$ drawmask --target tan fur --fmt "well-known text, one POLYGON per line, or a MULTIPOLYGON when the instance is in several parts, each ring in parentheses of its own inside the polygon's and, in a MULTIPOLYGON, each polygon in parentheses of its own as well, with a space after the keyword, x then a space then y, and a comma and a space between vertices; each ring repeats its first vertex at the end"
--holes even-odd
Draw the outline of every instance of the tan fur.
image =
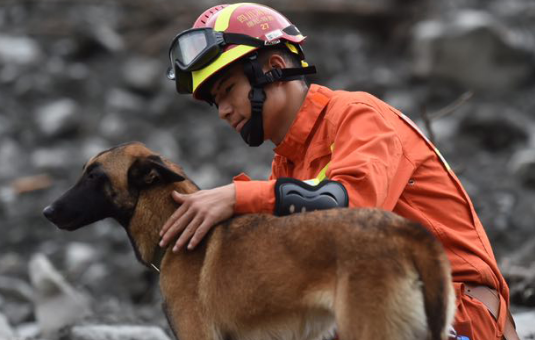
MULTIPOLYGON (((286 217, 277 217, 264 214, 239 216, 215 227, 194 251, 184 250, 177 254, 167 251, 162 261, 160 284, 170 322, 179 340, 231 339, 240 340, 303 339, 320 340, 331 334, 336 326, 341 340, 431 339, 428 319, 424 306, 427 298, 432 297, 443 304, 443 310, 435 311, 441 332, 440 339, 447 339, 447 328, 453 320, 454 298, 448 261, 439 243, 419 227, 394 214, 375 209, 337 209, 296 214, 286 217)), ((136 160, 154 154, 141 144, 130 144, 102 153, 90 160, 101 164, 110 178, 118 205, 137 207, 127 229, 144 263, 150 263, 159 240, 159 229, 177 207, 169 195, 173 189, 189 194, 198 189, 189 180, 144 190, 135 203, 128 195, 127 171, 136 160)), ((183 170, 165 160, 167 166, 184 176, 183 170)))

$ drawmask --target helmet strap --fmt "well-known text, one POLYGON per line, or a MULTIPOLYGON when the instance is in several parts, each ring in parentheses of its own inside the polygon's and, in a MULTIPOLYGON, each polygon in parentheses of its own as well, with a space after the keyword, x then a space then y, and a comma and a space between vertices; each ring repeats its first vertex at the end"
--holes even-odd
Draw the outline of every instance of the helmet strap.
POLYGON ((258 53, 254 53, 244 60, 244 71, 251 85, 251 90, 249 94, 249 99, 251 103, 251 117, 243 127, 240 134, 243 139, 248 145, 253 147, 260 146, 264 141, 263 118, 263 106, 266 99, 266 95, 264 88, 267 84, 279 81, 288 81, 300 79, 303 75, 316 73, 316 68, 312 66, 297 68, 273 69, 264 73, 258 59, 258 53))

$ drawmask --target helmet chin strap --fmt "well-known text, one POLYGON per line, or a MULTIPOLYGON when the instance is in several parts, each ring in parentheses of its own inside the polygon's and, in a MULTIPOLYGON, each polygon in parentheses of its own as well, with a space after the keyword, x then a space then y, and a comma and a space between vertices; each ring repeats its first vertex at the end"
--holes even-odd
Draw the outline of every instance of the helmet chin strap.
POLYGON ((255 53, 244 60, 244 71, 251 85, 251 90, 249 94, 249 99, 251 103, 251 117, 244 125, 240 133, 243 139, 249 146, 256 147, 261 145, 264 141, 263 118, 263 106, 266 99, 266 95, 264 88, 267 84, 279 81, 285 81, 298 80, 303 75, 316 73, 316 68, 312 66, 297 68, 273 69, 264 73, 258 59, 258 54, 255 53))

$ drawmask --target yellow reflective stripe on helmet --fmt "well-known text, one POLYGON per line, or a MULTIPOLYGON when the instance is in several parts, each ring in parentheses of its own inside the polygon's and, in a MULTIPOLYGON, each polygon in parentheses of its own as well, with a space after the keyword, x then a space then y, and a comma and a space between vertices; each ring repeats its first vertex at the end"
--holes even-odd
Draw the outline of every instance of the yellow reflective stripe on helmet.
POLYGON ((242 3, 238 3, 236 4, 230 5, 221 10, 217 18, 214 26, 214 30, 217 31, 225 31, 228 27, 230 23, 230 18, 235 9, 240 6, 244 4, 242 3))
POLYGON ((237 59, 255 49, 257 48, 255 47, 243 45, 238 45, 223 53, 213 62, 211 64, 200 70, 192 72, 193 88, 194 93, 198 86, 205 80, 210 76, 215 73, 220 69, 237 59))
MULTIPOLYGON (((328 162, 320 172, 316 178, 308 180, 305 180, 304 182, 310 185, 314 185, 314 186, 318 184, 327 178, 326 173, 330 165, 330 162, 328 162)), ((333 143, 330 148, 332 153, 334 150, 334 143, 333 143)))
POLYGON ((286 47, 293 53, 295 54, 299 54, 298 49, 292 44, 288 42, 285 42, 286 47))

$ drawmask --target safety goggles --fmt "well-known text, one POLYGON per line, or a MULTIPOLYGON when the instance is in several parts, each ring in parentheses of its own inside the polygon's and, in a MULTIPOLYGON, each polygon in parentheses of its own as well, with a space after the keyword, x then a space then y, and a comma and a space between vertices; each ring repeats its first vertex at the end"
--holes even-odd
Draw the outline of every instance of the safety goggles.
POLYGON ((167 78, 176 82, 178 93, 192 93, 192 79, 191 72, 199 70, 210 64, 222 54, 225 46, 232 44, 241 45, 246 45, 256 47, 261 47, 267 45, 264 41, 247 35, 234 33, 228 33, 216 31, 211 28, 193 28, 185 31, 177 35, 172 42, 169 51, 169 57, 171 64, 167 71, 167 78))

